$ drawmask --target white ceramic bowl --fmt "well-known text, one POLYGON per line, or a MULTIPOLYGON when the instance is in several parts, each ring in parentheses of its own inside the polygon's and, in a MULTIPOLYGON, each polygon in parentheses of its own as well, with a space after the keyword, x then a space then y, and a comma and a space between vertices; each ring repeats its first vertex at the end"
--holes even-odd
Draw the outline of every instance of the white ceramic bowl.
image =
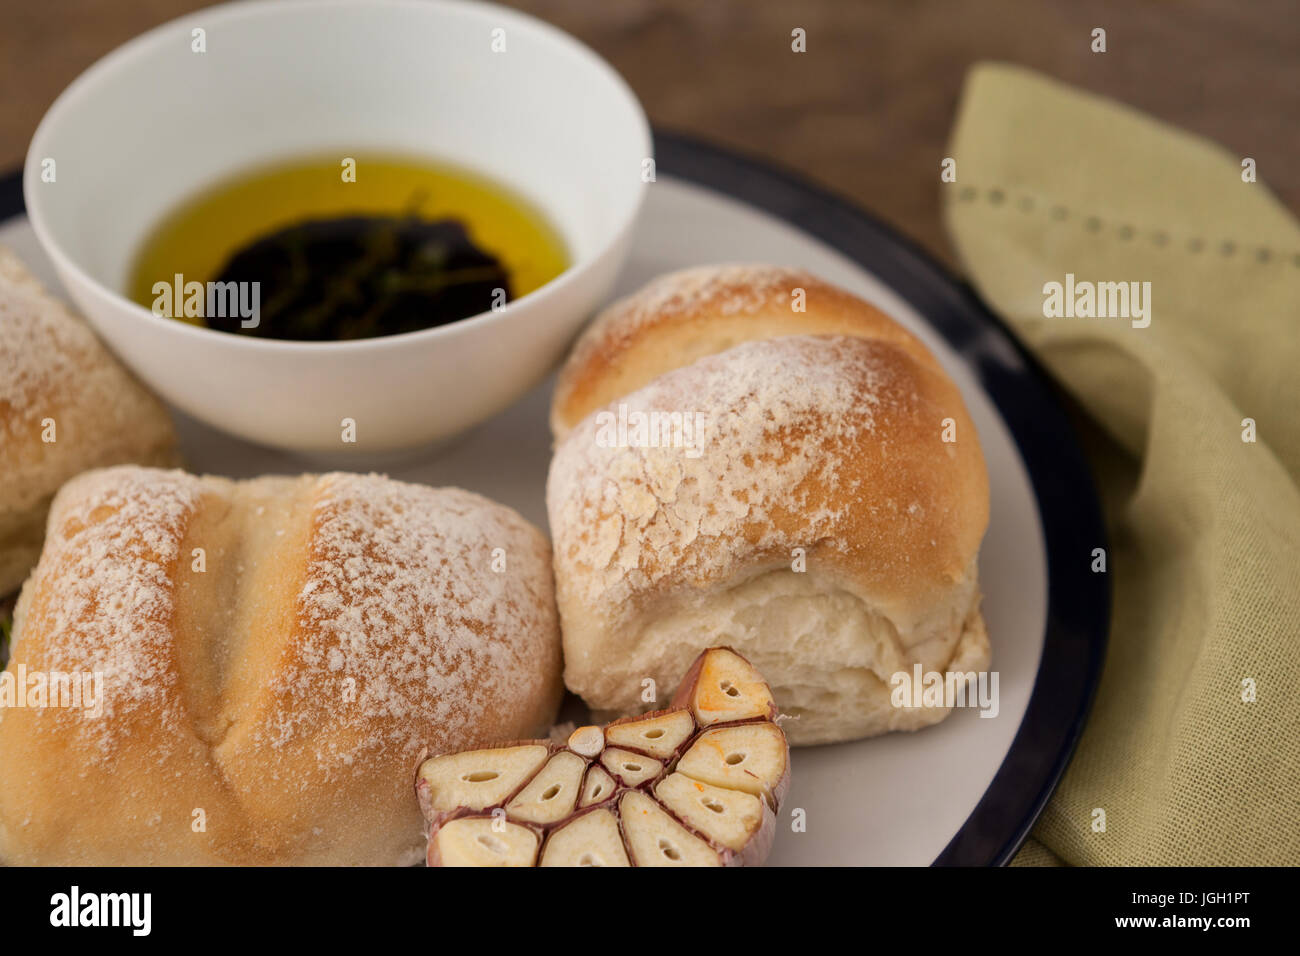
POLYGON ((254 442, 309 452, 390 451, 448 438, 498 412, 545 376, 585 319, 608 294, 623 262, 645 189, 641 170, 652 149, 645 113, 614 69, 572 37, 534 18, 496 5, 445 0, 277 0, 210 7, 145 33, 94 64, 58 98, 39 125, 26 158, 24 189, 28 215, 68 292, 111 349, 163 398, 205 422, 254 442), (545 210, 570 247, 571 267, 552 282, 496 311, 420 332, 349 342, 298 343, 238 336, 155 316, 123 295, 132 260, 150 229, 179 203, 234 171, 294 156, 336 151, 340 156, 379 151, 424 155, 474 169, 507 184, 545 210), (357 444, 343 444, 341 421, 356 421, 357 444), (203 29, 206 53, 192 52, 194 29, 203 29), (42 163, 54 159, 55 182, 42 181, 42 163))

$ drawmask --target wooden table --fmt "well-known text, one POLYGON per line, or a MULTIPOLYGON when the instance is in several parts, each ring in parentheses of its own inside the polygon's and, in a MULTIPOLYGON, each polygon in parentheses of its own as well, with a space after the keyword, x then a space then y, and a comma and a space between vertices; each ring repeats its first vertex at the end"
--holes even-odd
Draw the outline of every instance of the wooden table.
MULTIPOLYGON (((946 260, 951 258, 940 224, 937 174, 964 74, 971 63, 985 58, 1015 61, 1124 101, 1257 159, 1261 177, 1294 209, 1300 203, 1300 15, 1289 0, 1187 0, 1175 3, 1107 2, 1103 0, 875 0, 523 0, 512 3, 572 32, 608 58, 628 78, 655 123, 771 158, 855 199, 946 260), (1090 52, 1090 31, 1098 25, 1108 30, 1108 53, 1090 52), (806 30, 807 53, 791 52, 791 30, 806 30)), ((59 91, 98 56, 153 25, 206 4, 192 0, 4 0, 0 21, 0 170, 19 165, 38 119, 59 91)))

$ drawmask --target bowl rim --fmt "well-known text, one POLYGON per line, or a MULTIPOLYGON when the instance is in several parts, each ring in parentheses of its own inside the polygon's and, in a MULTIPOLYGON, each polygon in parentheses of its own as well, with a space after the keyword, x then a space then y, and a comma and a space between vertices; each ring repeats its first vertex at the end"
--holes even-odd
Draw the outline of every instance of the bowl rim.
MULTIPOLYGON (((602 73, 629 108, 637 125, 643 156, 654 159, 653 139, 645 110, 625 78, 605 59, 578 38, 534 15, 485 0, 241 0, 215 4, 175 17, 127 40, 86 67, 56 98, 45 112, 31 139, 23 166, 23 195, 29 221, 44 251, 59 268, 115 305, 148 322, 159 319, 152 312, 87 272, 55 239, 44 218, 36 176, 41 160, 37 149, 70 106, 89 94, 97 83, 142 56, 161 35, 202 16, 207 24, 279 15, 300 16, 304 11, 331 8, 379 9, 387 7, 467 15, 508 27, 512 24, 538 32, 602 73)), ((275 351, 369 351, 406 346, 448 337, 508 320, 523 309, 561 294, 629 234, 644 205, 649 185, 643 178, 627 211, 610 229, 605 243, 594 253, 572 264, 550 281, 501 307, 425 329, 368 338, 344 340, 294 340, 245 336, 173 320, 156 323, 165 334, 223 343, 235 349, 275 351)))

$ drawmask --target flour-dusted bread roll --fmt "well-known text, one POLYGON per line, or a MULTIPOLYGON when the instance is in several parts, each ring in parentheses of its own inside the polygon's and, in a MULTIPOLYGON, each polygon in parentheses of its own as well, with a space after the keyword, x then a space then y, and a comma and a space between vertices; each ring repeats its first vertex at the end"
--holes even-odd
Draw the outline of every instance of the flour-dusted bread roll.
POLYGON ((66 484, 53 503, 44 551, 18 602, 14 654, 4 680, 37 673, 102 674, 100 714, 82 692, 81 707, 0 707, 0 861, 12 864, 394 864, 420 860, 425 844, 420 810, 410 791, 420 753, 459 750, 547 732, 562 693, 560 646, 547 541, 517 513, 469 492, 412 485, 373 475, 270 477, 241 482, 169 471, 120 467, 90 472, 66 484))
POLYGON ((42 288, 13 254, 0 247, 0 469, 5 473, 0 489, 0 598, 17 589, 39 556, 49 502, 62 483, 86 469, 120 463, 173 464, 175 439, 170 419, 161 404, 119 364, 82 321, 42 288))
MULTIPOLYGON (((700 650, 716 643, 733 646, 769 678, 792 744, 815 744, 921 727, 943 719, 946 707, 893 706, 890 680, 897 673, 984 671, 991 652, 978 605, 977 556, 988 518, 988 482, 978 436, 955 385, 911 336, 882 320, 862 302, 857 317, 845 292, 830 296, 832 319, 818 314, 821 287, 802 275, 811 327, 856 324, 859 335, 791 335, 800 318, 778 318, 774 302, 791 302, 784 270, 753 270, 753 292, 722 293, 739 282, 739 269, 684 273, 682 290, 662 286, 651 296, 674 316, 690 313, 688 334, 677 319, 660 321, 643 309, 617 306, 630 319, 597 325, 595 335, 622 348, 606 362, 620 383, 646 378, 627 355, 646 356, 656 374, 635 390, 586 415, 559 441, 550 470, 548 500, 568 686, 599 711, 629 712, 643 707, 644 679, 671 689, 700 650), (707 355, 669 371, 670 343, 683 340, 707 355), (755 341, 745 341, 743 315, 757 314, 755 341)), ((580 345, 564 376, 572 385, 556 402, 562 409, 579 390, 611 396, 590 350, 580 345)))
POLYGON ((797 334, 838 334, 859 336, 892 343, 919 362, 937 368, 937 363, 917 338, 873 306, 803 270, 763 265, 723 265, 692 268, 664 275, 604 310, 579 338, 559 375, 551 412, 552 431, 559 439, 589 414, 638 389, 660 375, 745 341, 797 334))

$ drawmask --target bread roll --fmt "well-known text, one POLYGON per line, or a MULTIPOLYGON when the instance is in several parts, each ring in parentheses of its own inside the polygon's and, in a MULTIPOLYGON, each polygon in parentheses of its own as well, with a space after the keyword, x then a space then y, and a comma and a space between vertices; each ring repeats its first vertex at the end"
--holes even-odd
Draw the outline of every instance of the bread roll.
POLYGON ((833 334, 852 335, 893 343, 920 363, 938 369, 937 363, 917 338, 869 303, 803 270, 763 265, 723 265, 698 267, 667 274, 605 309, 578 339, 558 378, 551 411, 552 431, 558 440, 589 414, 638 389, 660 375, 745 341, 799 334, 833 334))
MULTIPOLYGON (((724 270, 712 284, 697 270, 680 297, 663 288, 656 295, 681 322, 621 307, 628 322, 606 320, 595 336, 624 350, 609 357, 610 375, 620 383, 647 377, 628 356, 644 357, 654 374, 648 383, 583 419, 557 445, 547 489, 568 686, 600 712, 640 710, 646 677, 662 687, 675 687, 696 653, 713 644, 730 644, 769 678, 792 744, 824 743, 931 725, 949 712, 943 707, 893 707, 889 680, 898 672, 981 671, 989 665, 989 646, 980 612, 976 557, 988 521, 988 483, 978 436, 955 385, 908 333, 887 325, 880 337, 832 335, 764 335, 799 323, 772 313, 785 272, 775 271, 755 281, 759 336, 667 372, 668 342, 691 341, 684 355, 743 338, 748 305, 719 305, 718 291, 702 297, 693 288, 730 285, 737 274, 724 270), (656 412, 667 422, 705 421, 694 447, 673 447, 673 427, 634 435, 630 422, 656 412), (707 310, 720 309, 716 327, 707 310)), ((594 396, 612 394, 588 348, 580 346, 563 377, 594 396)), ((813 314, 814 329, 858 313, 863 336, 879 322, 868 305, 855 313, 844 292, 830 298, 832 317, 813 314)), ((557 421, 563 426, 578 389, 572 385, 557 403, 557 421)), ((808 295, 809 314, 820 308, 820 295, 808 295)))
POLYGON ((102 715, 87 708, 0 707, 0 861, 12 864, 394 864, 420 860, 424 847, 421 814, 412 794, 413 772, 423 750, 443 753, 546 732, 562 693, 560 648, 547 541, 514 511, 466 491, 415 486, 372 475, 270 477, 242 482, 130 466, 90 472, 68 483, 55 499, 41 561, 20 596, 10 671, 103 674, 102 715))
POLYGON ((51 497, 65 480, 89 468, 120 463, 175 464, 173 426, 164 408, 113 358, 84 323, 44 290, 12 253, 0 247, 0 458, 5 472, 0 499, 0 599, 18 588, 38 558, 51 497))

